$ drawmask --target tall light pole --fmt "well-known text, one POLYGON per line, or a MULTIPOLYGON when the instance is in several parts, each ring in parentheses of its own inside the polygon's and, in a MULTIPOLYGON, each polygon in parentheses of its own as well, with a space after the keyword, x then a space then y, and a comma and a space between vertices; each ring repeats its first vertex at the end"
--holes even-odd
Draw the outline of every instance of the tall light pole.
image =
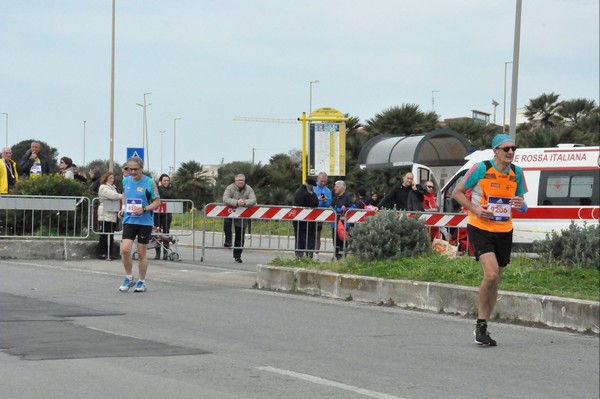
POLYGON ((320 82, 319 80, 314 80, 309 82, 310 91, 309 98, 309 117, 312 111, 312 88, 313 84, 317 83, 321 83, 320 82))
POLYGON ((143 94, 144 98, 144 102, 143 105, 138 103, 135 104, 143 108, 143 132, 142 143, 143 143, 145 162, 146 168, 148 171, 150 167, 149 164, 149 153, 148 145, 147 122, 147 115, 146 108, 153 104, 147 104, 146 99, 147 94, 148 95, 153 93, 148 92, 143 94))
POLYGON ((435 108, 434 107, 435 103, 434 94, 440 92, 437 90, 432 90, 432 110, 433 112, 435 108))
POLYGON ((6 134, 6 142, 5 146, 8 147, 8 113, 2 113, 6 118, 5 126, 6 134))
POLYGON ((83 123, 83 165, 81 166, 85 167, 86 163, 85 164, 86 146, 86 122, 88 122, 84 120, 83 123))
POLYGON ((503 127, 503 132, 505 132, 506 121, 505 116, 506 118, 506 100, 507 86, 506 88, 507 80, 507 65, 512 63, 512 61, 505 61, 504 64, 504 90, 503 111, 503 117, 502 121, 503 127))
POLYGON ((163 141, 164 133, 167 131, 162 130, 160 131, 161 135, 161 153, 160 157, 161 161, 160 168, 161 173, 163 173, 164 172, 163 167, 163 141))
POLYGON ((113 171, 114 165, 114 102, 115 70, 115 0, 112 0, 112 34, 111 57, 111 85, 110 108, 110 141, 109 145, 110 149, 109 168, 110 171, 113 171))
POLYGON ((514 39, 512 73, 511 100, 509 134, 516 144, 516 128, 517 106, 518 82, 519 55, 520 51, 520 36, 521 18, 522 0, 516 0, 515 28, 514 39))
POLYGON ((174 128, 173 127, 174 132, 173 137, 173 162, 173 174, 177 173, 176 172, 176 121, 182 119, 179 117, 175 118, 174 118, 173 122, 174 128))

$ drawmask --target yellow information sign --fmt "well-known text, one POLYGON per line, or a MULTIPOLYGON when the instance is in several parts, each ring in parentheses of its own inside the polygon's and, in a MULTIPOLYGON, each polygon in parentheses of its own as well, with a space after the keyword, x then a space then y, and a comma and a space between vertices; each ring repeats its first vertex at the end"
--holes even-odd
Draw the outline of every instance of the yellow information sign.
POLYGON ((315 176, 322 171, 332 176, 345 176, 345 153, 346 149, 345 130, 345 122, 349 119, 344 117, 342 113, 336 109, 332 108, 321 108, 312 112, 307 119, 305 112, 299 120, 302 122, 303 139, 303 182, 308 175, 315 176), (309 122, 308 135, 307 141, 307 122, 309 122))

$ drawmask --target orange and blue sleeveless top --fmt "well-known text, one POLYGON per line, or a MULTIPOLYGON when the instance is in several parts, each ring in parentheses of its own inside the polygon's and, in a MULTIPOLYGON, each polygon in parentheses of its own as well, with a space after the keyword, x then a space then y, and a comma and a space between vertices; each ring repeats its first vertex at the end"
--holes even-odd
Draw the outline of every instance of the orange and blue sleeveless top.
POLYGON ((469 171, 464 176, 462 181, 467 189, 472 188, 471 202, 476 205, 480 205, 489 204, 488 209, 494 211, 494 220, 486 220, 476 217, 472 212, 468 211, 469 217, 468 224, 490 232, 508 232, 512 231, 512 210, 508 201, 514 196, 522 196, 527 192, 527 188, 523 175, 522 169, 518 166, 511 164, 508 170, 504 172, 497 169, 492 161, 484 161, 473 165, 469 171))

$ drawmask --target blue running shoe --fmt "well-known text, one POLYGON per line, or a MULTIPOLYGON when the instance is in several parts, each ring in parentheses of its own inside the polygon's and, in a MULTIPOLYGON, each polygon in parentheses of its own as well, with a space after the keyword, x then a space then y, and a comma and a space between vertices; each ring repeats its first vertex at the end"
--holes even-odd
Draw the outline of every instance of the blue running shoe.
POLYGON ((132 288, 135 284, 135 282, 133 278, 130 280, 130 279, 126 277, 124 280, 123 284, 119 287, 119 291, 124 292, 128 292, 130 288, 132 288))
POLYGON ((145 292, 147 291, 147 287, 144 281, 138 280, 138 281, 134 289, 134 292, 145 292))

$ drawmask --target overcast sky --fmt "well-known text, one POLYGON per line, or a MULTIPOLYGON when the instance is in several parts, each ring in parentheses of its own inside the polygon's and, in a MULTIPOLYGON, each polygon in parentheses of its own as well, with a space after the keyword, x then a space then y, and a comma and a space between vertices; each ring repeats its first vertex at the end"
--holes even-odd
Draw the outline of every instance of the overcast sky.
MULTIPOLYGON (((193 160, 203 164, 252 160, 267 163, 271 155, 301 148, 301 127, 296 124, 234 121, 235 117, 294 120, 310 109, 310 81, 320 80, 312 86, 312 108, 332 107, 365 121, 384 109, 408 103, 419 105, 424 112, 433 109, 443 118, 470 116, 473 109, 494 113, 492 100, 497 100, 496 121, 502 123, 505 61, 512 60, 516 0, 296 0, 116 0, 115 161, 125 162, 127 147, 142 147, 143 125, 143 100, 146 91, 149 142, 149 168, 160 173, 162 141, 162 172, 173 166, 174 118, 182 118, 177 121, 176 163, 193 160)), ((0 0, 0 113, 8 113, 8 145, 35 138, 46 142, 79 164, 84 163, 84 120, 86 125, 85 162, 109 158, 111 30, 112 0, 0 0)), ((561 99, 586 98, 599 102, 599 0, 523 0, 518 100, 519 108, 544 92, 557 92, 561 99)), ((5 115, 0 115, 0 143, 5 144, 5 115)))

